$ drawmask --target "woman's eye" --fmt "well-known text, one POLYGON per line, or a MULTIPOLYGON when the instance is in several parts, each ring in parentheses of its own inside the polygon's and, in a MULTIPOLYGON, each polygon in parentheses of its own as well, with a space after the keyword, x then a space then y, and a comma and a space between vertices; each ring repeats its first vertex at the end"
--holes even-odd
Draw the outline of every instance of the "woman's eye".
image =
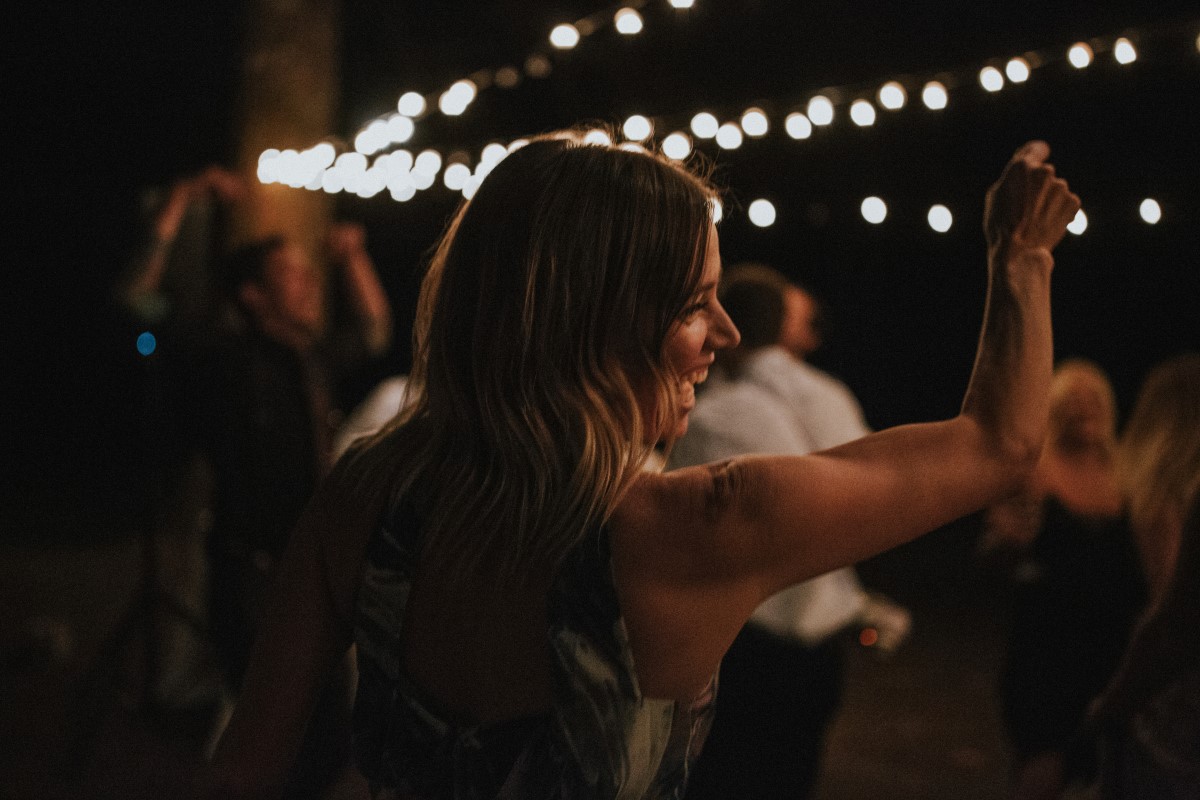
POLYGON ((682 318, 689 319, 705 309, 709 304, 705 301, 698 302, 686 307, 682 313, 682 318))

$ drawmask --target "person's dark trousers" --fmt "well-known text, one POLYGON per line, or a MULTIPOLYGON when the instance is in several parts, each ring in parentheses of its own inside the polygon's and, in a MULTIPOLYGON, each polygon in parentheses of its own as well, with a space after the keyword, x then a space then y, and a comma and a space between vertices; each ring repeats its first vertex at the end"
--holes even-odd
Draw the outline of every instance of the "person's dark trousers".
POLYGON ((722 662, 714 723, 706 743, 689 780, 685 800, 783 800, 801 800, 812 795, 817 780, 826 731, 841 699, 843 676, 843 656, 840 640, 835 635, 814 648, 773 634, 751 623, 743 628, 722 662))

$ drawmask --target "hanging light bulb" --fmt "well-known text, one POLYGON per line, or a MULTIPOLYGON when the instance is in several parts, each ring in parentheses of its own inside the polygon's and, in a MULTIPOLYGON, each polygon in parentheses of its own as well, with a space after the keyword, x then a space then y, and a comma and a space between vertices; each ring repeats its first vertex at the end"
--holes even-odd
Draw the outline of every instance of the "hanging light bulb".
POLYGON ((1123 37, 1116 40, 1114 44, 1114 57, 1117 62, 1123 65, 1132 63, 1137 60, 1138 55, 1135 47, 1129 39, 1123 37))
POLYGON ((944 85, 937 81, 930 81, 923 86, 922 95, 922 102, 931 110, 940 110, 945 108, 948 103, 948 94, 944 85))
POLYGON ((1088 226, 1088 218, 1081 208, 1071 222, 1066 226, 1068 231, 1075 235, 1080 235, 1085 232, 1088 226))
POLYGON ((706 112, 700 112, 693 117, 690 124, 691 129, 696 137, 706 139, 715 137, 718 131, 720 124, 716 117, 710 113, 706 112))
POLYGON ((643 27, 643 20, 640 14, 636 10, 626 7, 617 11, 614 17, 614 26, 619 33, 626 35, 634 35, 642 31, 643 27))
POLYGON ((1092 48, 1086 42, 1079 42, 1071 46, 1068 52, 1068 61, 1077 69, 1084 69, 1092 63, 1094 56, 1092 48))
POLYGON ((553 28, 550 34, 550 41, 555 48, 562 49, 570 49, 575 47, 580 41, 580 32, 575 26, 567 23, 562 23, 553 28))
POLYGON ((769 200, 763 199, 755 199, 748 207, 748 217, 753 224, 759 227, 768 227, 774 224, 777 217, 776 208, 769 200))
POLYGON ((823 126, 831 124, 834 116, 834 110, 833 105, 829 98, 822 95, 818 95, 809 100, 807 107, 807 115, 812 124, 818 126, 823 126))
POLYGON ((868 100, 860 99, 853 102, 850 109, 850 115, 853 122, 860 127, 867 127, 873 125, 876 120, 876 113, 874 108, 868 100))
POLYGON ((622 127, 622 132, 627 139, 634 141, 644 141, 652 135, 653 131, 653 126, 649 119, 644 116, 635 114, 629 117, 624 123, 622 127))
POLYGON ((683 160, 691 153, 692 145, 686 134, 679 132, 674 132, 666 137, 661 144, 661 151, 669 158, 675 160, 683 160))
POLYGON ((1005 73, 1009 80, 1014 83, 1023 83, 1029 79, 1031 72, 1030 63, 1024 57, 1016 57, 1009 60, 1006 64, 1005 69, 1005 73))
POLYGON ((899 110, 905 106, 907 99, 907 95, 903 85, 896 81, 891 81, 881 86, 877 94, 877 98, 880 104, 885 108, 889 110, 899 110))
POLYGON ((741 128, 748 136, 755 137, 760 137, 766 134, 769 129, 769 122, 767 116, 761 109, 756 108, 746 109, 741 118, 741 128))
POLYGON ((806 115, 800 112, 793 112, 786 117, 785 122, 785 129, 790 137, 797 140, 809 138, 812 134, 813 130, 813 125, 806 115))

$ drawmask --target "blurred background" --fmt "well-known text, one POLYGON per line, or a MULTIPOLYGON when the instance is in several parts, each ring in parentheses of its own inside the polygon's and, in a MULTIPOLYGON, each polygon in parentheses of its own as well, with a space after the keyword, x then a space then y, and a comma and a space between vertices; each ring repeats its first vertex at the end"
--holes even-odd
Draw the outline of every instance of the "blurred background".
MULTIPOLYGON (((942 0, 808 4, 766 0, 633 3, 643 27, 630 35, 615 29, 617 5, 582 2, 217 2, 60 6, 19 12, 9 30, 8 173, 14 214, 4 427, 8 450, 0 531, 5 551, 0 598, 13 610, 3 635, 13 641, 41 624, 61 658, 7 684, 3 724, 22 736, 1 735, 0 770, 11 771, 19 794, 50 770, 61 737, 59 688, 87 665, 138 581, 138 544, 166 441, 153 415, 154 360, 173 346, 169 334, 157 330, 157 352, 144 356, 136 344, 146 330, 111 303, 112 285, 144 239, 147 200, 179 178, 218 163, 254 178, 264 150, 309 149, 323 141, 346 153, 372 121, 390 119, 405 92, 426 100, 406 138, 368 153, 437 150, 443 169, 411 199, 257 184, 255 202, 309 203, 281 226, 316 216, 358 221, 393 307, 397 334, 388 358, 356 388, 360 399, 378 379, 410 368, 409 328, 424 258, 464 193, 446 187, 444 167, 459 161, 477 172, 485 146, 580 122, 620 128, 631 115, 645 115, 657 140, 683 131, 726 191, 721 236, 724 261, 763 260, 806 284, 825 302, 827 343, 812 361, 847 381, 875 428, 955 414, 971 365, 985 288, 982 196, 1013 150, 1031 137, 1050 142, 1053 162, 1083 200, 1087 229, 1068 236, 1058 251, 1054 304, 1057 355, 1092 358, 1109 372, 1125 415, 1148 368, 1172 354, 1200 348, 1200 200, 1195 189, 1200 168, 1200 13, 1184 2, 953 3, 942 0), (736 148, 701 137, 690 126, 699 111, 736 126, 750 108, 764 112, 765 135, 741 130, 736 148), (818 94, 833 101, 833 123, 788 131, 790 113, 820 114, 807 104, 818 94), (441 93, 469 77, 478 93, 461 114, 436 109, 441 93), (560 50, 547 36, 560 23, 575 23, 579 44, 560 50), (886 109, 877 91, 892 80, 907 91, 903 108, 886 109), (931 80, 946 88, 946 107, 932 111, 920 97, 931 80), (849 111, 860 98, 870 102, 875 120, 859 125, 849 111), (761 199, 772 204, 773 224, 757 225, 750 212, 761 199), (949 229, 935 231, 928 214, 935 204, 950 211, 949 229), (1086 43, 1093 59, 1080 68, 1067 58, 1073 44, 1086 43), (999 69, 1001 89, 985 90, 980 70, 999 69), (886 216, 869 222, 869 197, 884 201, 886 216)), ((968 519, 863 566, 863 579, 913 609, 914 637, 891 659, 865 652, 851 664, 849 702, 834 732, 822 797, 999 797, 1007 763, 990 699, 1004 609, 971 566, 976 522, 968 519)), ((94 791, 128 791, 176 773, 129 767, 114 739, 94 791)), ((131 741, 185 764, 195 753, 195 736, 169 728, 131 741)), ((250 213, 250 228, 273 222, 250 213)))

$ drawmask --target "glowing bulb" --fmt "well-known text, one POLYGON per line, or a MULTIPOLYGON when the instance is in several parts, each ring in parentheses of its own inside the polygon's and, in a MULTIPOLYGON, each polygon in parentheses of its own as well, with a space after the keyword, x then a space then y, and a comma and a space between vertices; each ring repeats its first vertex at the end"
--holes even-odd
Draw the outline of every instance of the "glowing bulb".
POLYGON ((1028 80, 1030 76, 1030 65, 1028 61, 1021 57, 1016 57, 1009 60, 1006 64, 1005 69, 1005 73, 1010 81, 1014 83, 1022 83, 1028 80))
POLYGON ((982 69, 979 74, 979 82, 986 91, 991 92, 996 92, 1003 88, 1004 84, 1004 76, 999 70, 991 66, 987 66, 982 69))
POLYGON ((307 154, 312 160, 313 164, 320 169, 324 169, 333 164, 336 157, 336 150, 333 145, 327 142, 321 142, 309 150, 307 154))
POLYGON ((415 173, 425 174, 431 176, 435 176, 440 169, 442 164, 442 157, 436 150, 426 150, 416 156, 412 170, 415 173))
POLYGON ((1092 48, 1086 43, 1080 42, 1073 45, 1068 52, 1068 60, 1076 69, 1083 69, 1091 64, 1094 56, 1092 48))
POLYGON ((387 124, 381 120, 375 120, 356 135, 354 145, 357 152, 367 155, 371 155, 387 145, 387 124))
POLYGON ((756 108, 752 108, 745 111, 741 118, 741 128, 748 136, 755 137, 760 137, 766 134, 769 129, 769 122, 767 116, 761 109, 756 108))
POLYGON ((877 98, 880 104, 885 108, 889 110, 898 110, 904 107, 907 100, 907 95, 903 86, 898 81, 891 81, 882 85, 877 94, 877 98))
POLYGON ((652 135, 653 131, 653 126, 649 119, 641 115, 632 115, 624 123, 622 127, 622 132, 627 139, 635 141, 644 141, 652 135))
POLYGON ((1119 38, 1114 45, 1114 56, 1118 63, 1123 64, 1128 64, 1137 60, 1137 53, 1135 48, 1131 41, 1125 38, 1119 38))
POLYGON ((861 127, 871 126, 876 122, 876 113, 874 108, 871 103, 863 99, 855 100, 851 106, 850 115, 853 122, 861 127))
POLYGON ((720 124, 716 117, 710 113, 706 112, 700 112, 693 117, 690 124, 692 132, 699 138, 707 139, 716 136, 720 124))
POLYGON ((718 146, 724 149, 734 149, 739 148, 743 141, 742 131, 735 123, 726 123, 721 125, 716 134, 716 142, 718 146))
POLYGON ((885 202, 881 198, 874 196, 870 196, 863 200, 861 206, 861 212, 864 219, 871 224, 877 224, 881 223, 886 219, 887 213, 887 207, 885 202))
POLYGON ((496 163, 503 159, 508 153, 508 149, 504 145, 497 143, 491 143, 484 147, 481 153, 480 161, 488 163, 496 163))
POLYGON ((1081 208, 1071 222, 1066 227, 1068 231, 1075 235, 1080 235, 1086 231, 1088 224, 1088 218, 1081 208))
POLYGON ((580 34, 578 29, 570 24, 564 23, 555 27, 550 34, 550 41, 556 48, 563 49, 570 49, 576 46, 580 40, 580 34))
POLYGON ((423 96, 416 92, 410 91, 403 94, 399 99, 397 103, 397 109, 399 113, 409 117, 414 117, 419 115, 425 111, 426 107, 426 102, 423 96))
POLYGON ((477 85, 469 79, 463 79, 453 84, 439 99, 439 109, 448 116, 456 116, 462 114, 470 103, 475 99, 477 92, 477 85))
POLYGON ((1147 198, 1142 201, 1139 207, 1139 214, 1144 221, 1149 224, 1156 224, 1162 219, 1162 209, 1158 202, 1151 198, 1147 198))
POLYGON ((458 191, 462 189, 468 179, 471 175, 471 170, 466 164, 458 163, 448 165, 443 174, 443 181, 446 187, 454 191, 458 191))
POLYGON ((939 204, 934 204, 929 210, 927 217, 928 223, 933 230, 940 233, 945 233, 950 229, 953 223, 953 217, 951 212, 946 206, 939 204))
POLYGON ((710 213, 713 224, 719 223, 723 217, 723 206, 720 200, 714 197, 710 199, 710 213))
POLYGON ((474 175, 468 178, 461 190, 464 198, 468 199, 472 198, 477 191, 482 182, 482 179, 474 175))
POLYGON ((757 199, 750 204, 748 208, 748 215, 751 222, 758 227, 770 227, 776 220, 776 210, 773 204, 769 201, 765 199, 757 199))
POLYGON ((828 125, 833 121, 834 111, 832 103, 826 96, 818 95, 809 100, 807 107, 807 116, 813 125, 822 126, 828 125))
POLYGON ((795 139, 806 139, 811 136, 813 129, 812 124, 806 115, 800 112, 794 112, 789 114, 785 121, 785 128, 789 136, 795 139))
POLYGON ((511 153, 523 147, 528 144, 528 140, 523 138, 518 138, 509 144, 508 148, 508 152, 511 153))
POLYGON ((661 150, 668 158, 676 160, 683 160, 691 153, 692 145, 686 134, 679 132, 674 132, 667 136, 663 141, 661 145, 661 150))
POLYGON ((940 110, 946 108, 948 101, 948 94, 944 85, 936 81, 927 82, 922 91, 922 102, 931 110, 940 110))
POLYGON ((257 169, 257 177, 261 184, 270 184, 275 182, 279 179, 278 168, 278 160, 280 156, 280 151, 274 148, 266 150, 260 154, 257 169))
POLYGON ((416 195, 417 187, 411 180, 407 182, 399 183, 393 187, 389 187, 389 193, 392 198, 398 202, 406 202, 412 199, 416 195))
POLYGON ((364 172, 367 167, 367 160, 364 154, 356 152, 349 152, 339 155, 335 161, 335 168, 340 170, 346 175, 364 172))
POLYGON ((389 140, 394 143, 402 143, 407 141, 412 136, 415 131, 415 126, 412 120, 407 116, 396 114, 389 118, 386 124, 386 130, 389 140))
POLYGON ((608 133, 602 130, 596 129, 592 129, 587 132, 582 140, 587 144, 603 146, 611 146, 612 140, 608 133))
POLYGON ((623 8, 616 12, 614 19, 615 28, 619 32, 626 35, 633 35, 642 31, 643 27, 643 21, 641 15, 635 10, 631 8, 623 8))
POLYGON ((694 4, 694 0, 670 0, 670 4, 675 8, 680 9, 687 9, 692 8, 694 4))

